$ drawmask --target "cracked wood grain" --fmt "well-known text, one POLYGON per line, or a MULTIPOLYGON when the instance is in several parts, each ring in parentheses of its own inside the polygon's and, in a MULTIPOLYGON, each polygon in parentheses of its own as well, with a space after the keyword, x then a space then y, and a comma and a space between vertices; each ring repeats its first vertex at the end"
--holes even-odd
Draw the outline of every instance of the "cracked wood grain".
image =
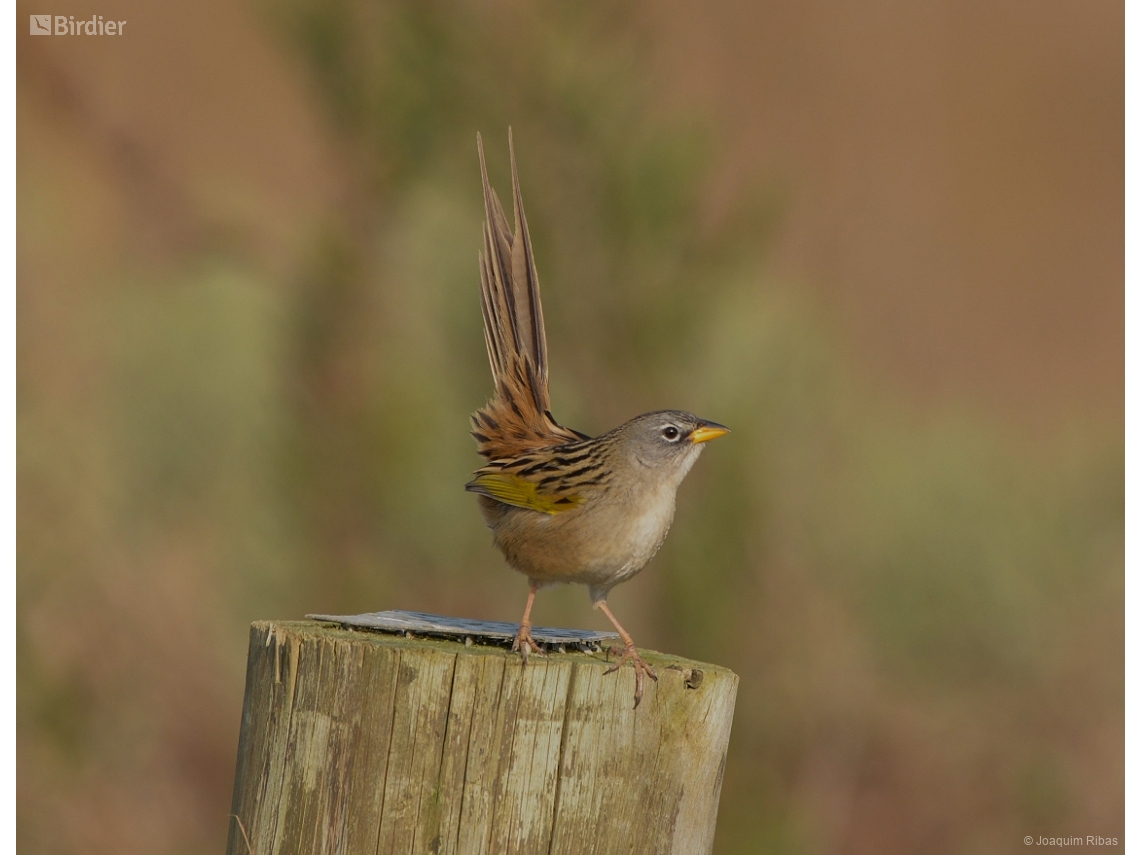
POLYGON ((691 855, 710 853, 738 678, 729 670, 644 651, 661 678, 633 710, 634 675, 630 668, 605 677, 605 658, 584 653, 553 654, 523 667, 518 657, 497 648, 352 631, 313 622, 253 624, 233 802, 229 855, 291 855, 295 853, 469 855, 508 853, 631 853, 691 855))

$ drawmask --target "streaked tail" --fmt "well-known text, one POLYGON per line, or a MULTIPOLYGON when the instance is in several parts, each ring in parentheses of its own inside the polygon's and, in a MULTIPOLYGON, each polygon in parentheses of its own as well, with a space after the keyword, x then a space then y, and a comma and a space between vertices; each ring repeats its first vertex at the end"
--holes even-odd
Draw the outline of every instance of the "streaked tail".
POLYGON ((481 300, 486 345, 495 385, 495 396, 472 416, 473 434, 479 445, 479 453, 488 459, 502 459, 516 456, 534 448, 551 446, 586 438, 581 434, 560 426, 550 413, 546 343, 538 279, 521 196, 513 145, 513 134, 509 133, 514 211, 514 231, 508 225, 503 209, 488 179, 481 137, 477 138, 485 205, 484 246, 480 254, 481 300))

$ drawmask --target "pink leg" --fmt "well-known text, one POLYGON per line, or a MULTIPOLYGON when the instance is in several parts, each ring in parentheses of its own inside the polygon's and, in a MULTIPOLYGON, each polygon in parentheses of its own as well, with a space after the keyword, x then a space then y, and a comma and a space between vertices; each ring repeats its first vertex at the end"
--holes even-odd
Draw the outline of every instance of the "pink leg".
POLYGON ((531 580, 528 598, 519 630, 512 645, 512 651, 521 652, 524 668, 527 663, 529 653, 533 652, 539 655, 546 655, 542 649, 531 635, 531 627, 530 614, 538 587, 537 583, 531 580))
POLYGON ((600 601, 597 605, 612 623, 624 643, 624 648, 620 653, 619 660, 604 673, 608 674, 617 671, 625 662, 630 661, 635 670, 636 678, 636 688, 634 702, 634 708, 638 707, 643 694, 644 676, 648 676, 656 682, 657 677, 652 668, 642 660, 636 649, 632 638, 616 619, 604 601, 600 601))

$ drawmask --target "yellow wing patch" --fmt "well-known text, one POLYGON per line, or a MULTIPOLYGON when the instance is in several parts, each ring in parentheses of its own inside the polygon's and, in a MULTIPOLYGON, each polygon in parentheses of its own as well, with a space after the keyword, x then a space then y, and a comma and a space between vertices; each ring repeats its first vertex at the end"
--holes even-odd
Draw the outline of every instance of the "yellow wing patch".
POLYGON ((537 483, 514 474, 495 472, 476 473, 475 478, 465 486, 467 490, 490 497, 502 503, 551 515, 573 509, 584 501, 583 497, 577 494, 557 495, 539 493, 537 483))

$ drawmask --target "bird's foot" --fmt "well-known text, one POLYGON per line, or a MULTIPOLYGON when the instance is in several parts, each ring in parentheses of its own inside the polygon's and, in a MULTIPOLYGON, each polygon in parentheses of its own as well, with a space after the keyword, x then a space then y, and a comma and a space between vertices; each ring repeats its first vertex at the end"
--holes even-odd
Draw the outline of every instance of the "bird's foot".
POLYGON ((636 689, 634 699, 634 709, 638 706, 643 695, 644 681, 646 675, 656 682, 658 678, 654 671, 640 656, 635 646, 631 642, 623 647, 614 646, 610 648, 609 652, 619 657, 617 661, 603 673, 608 674, 615 672, 628 661, 634 667, 636 678, 636 689))
POLYGON ((533 652, 537 655, 542 656, 546 656, 547 654, 534 638, 531 633, 531 628, 529 624, 523 624, 516 635, 512 645, 512 651, 521 653, 524 668, 527 663, 529 654, 533 652))

